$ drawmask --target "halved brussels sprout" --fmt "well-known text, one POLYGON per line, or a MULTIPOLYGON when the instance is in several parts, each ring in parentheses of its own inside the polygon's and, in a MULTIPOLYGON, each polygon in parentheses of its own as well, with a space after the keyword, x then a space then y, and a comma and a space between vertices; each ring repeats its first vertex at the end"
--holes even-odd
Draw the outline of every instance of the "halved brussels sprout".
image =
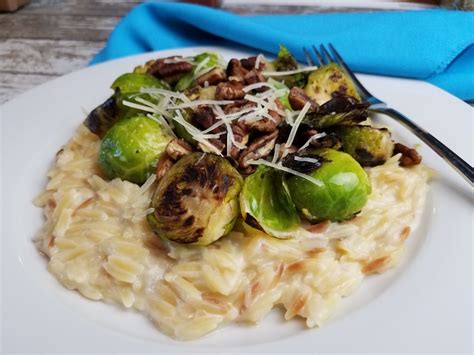
POLYGON ((319 68, 309 74, 307 83, 304 89, 309 96, 315 99, 318 104, 322 105, 327 102, 333 97, 332 93, 344 94, 353 97, 359 101, 360 101, 360 97, 352 81, 340 67, 335 63, 330 63, 319 68))
POLYGON ((121 112, 129 117, 139 114, 141 111, 124 105, 122 101, 126 100, 132 102, 136 102, 135 98, 138 97, 156 103, 156 100, 149 94, 140 93, 141 88, 156 88, 170 90, 169 84, 149 74, 130 73, 126 73, 117 78, 110 88, 114 89, 118 107, 121 112))
MULTIPOLYGON (((277 58, 272 62, 267 64, 267 71, 289 71, 298 69, 298 62, 288 49, 284 46, 280 45, 278 54, 277 58)), ((308 72, 302 72, 289 75, 276 77, 277 80, 284 82, 287 87, 291 88, 295 86, 304 87, 306 83, 308 76, 308 72)))
POLYGON ((336 129, 336 133, 342 142, 342 149, 349 154, 363 166, 374 166, 384 164, 393 154, 394 146, 394 142, 392 141, 390 132, 386 128, 379 129, 369 126, 355 125, 357 126, 341 126, 336 129))
POLYGON ((160 88, 170 90, 169 84, 164 81, 157 78, 149 74, 143 73, 125 73, 117 78, 112 84, 111 87, 114 91, 119 91, 123 94, 134 93, 140 92, 141 88, 160 88))
MULTIPOLYGON (((141 87, 170 89, 169 85, 165 82, 152 76, 147 74, 131 73, 126 73, 117 78, 110 87, 116 92, 110 98, 90 112, 83 124, 92 132, 102 138, 113 125, 121 119, 128 118, 139 115, 142 111, 123 105, 123 100, 135 101, 134 97, 140 93, 141 87)), ((146 94, 139 94, 142 98, 153 101, 150 95, 146 94)))
POLYGON ((353 125, 362 122, 368 117, 368 113, 367 109, 369 105, 365 103, 358 103, 352 97, 341 95, 333 98, 321 106, 316 110, 307 114, 302 122, 313 128, 325 128, 336 125, 353 125))
POLYGON ((245 179, 243 188, 240 197, 241 212, 245 221, 253 227, 262 229, 269 235, 282 238, 288 237, 300 226, 300 220, 298 214, 285 186, 281 172, 261 164, 254 173, 245 179))
POLYGON ((371 190, 371 184, 365 171, 349 154, 331 149, 325 148, 305 152, 305 158, 312 157, 319 162, 312 171, 307 171, 306 174, 321 182, 321 186, 298 176, 289 176, 286 180, 290 195, 299 212, 312 223, 328 220, 335 221, 342 221, 351 218, 355 213, 359 212, 366 203, 371 190))
POLYGON ((161 237, 175 242, 199 245, 208 245, 231 231, 239 213, 238 196, 243 184, 242 177, 238 172, 227 160, 216 155, 196 152, 187 155, 180 159, 164 176, 159 182, 152 200, 152 205, 154 212, 148 215, 148 219, 155 233, 161 237))
POLYGON ((101 138, 105 135, 108 130, 117 122, 119 116, 119 112, 115 95, 114 95, 109 98, 103 103, 90 112, 86 119, 84 120, 84 124, 91 132, 96 134, 101 138))
POLYGON ((99 155, 99 164, 105 175, 109 178, 120 178, 137 184, 141 184, 146 181, 156 168, 156 165, 161 153, 165 151, 167 145, 172 138, 156 121, 144 116, 137 116, 132 118, 120 121, 113 126, 107 133, 102 140, 99 155))
POLYGON ((281 45, 280 44, 277 59, 273 60, 273 65, 277 71, 287 71, 294 70, 298 68, 298 63, 297 61, 291 53, 285 46, 281 45))
POLYGON ((207 69, 209 69, 220 66, 220 62, 221 62, 219 54, 210 52, 204 52, 194 57, 193 63, 193 70, 181 77, 174 87, 175 91, 183 91, 192 86, 196 77, 196 69, 204 71, 207 69))

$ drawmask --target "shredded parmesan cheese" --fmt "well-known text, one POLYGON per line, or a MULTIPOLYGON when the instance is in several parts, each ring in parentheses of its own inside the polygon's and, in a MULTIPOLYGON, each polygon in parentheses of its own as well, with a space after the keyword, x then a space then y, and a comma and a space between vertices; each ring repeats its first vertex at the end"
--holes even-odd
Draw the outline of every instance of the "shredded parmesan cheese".
POLYGON ((324 132, 320 133, 317 133, 312 136, 307 140, 303 146, 302 145, 298 151, 302 151, 303 150, 309 146, 311 142, 322 137, 326 136, 326 133, 324 132))
POLYGON ((311 102, 307 102, 299 114, 293 126, 292 127, 290 134, 286 143, 285 144, 285 148, 289 148, 292 144, 296 135, 298 128, 306 114, 311 106, 311 102))
POLYGON ((283 166, 281 162, 277 163, 270 162, 263 159, 260 159, 256 160, 249 160, 248 163, 252 165, 265 165, 273 168, 279 170, 289 173, 293 175, 298 176, 311 182, 317 185, 318 186, 323 186, 323 183, 321 181, 310 176, 299 172, 284 166, 283 166))
POLYGON ((302 72, 313 71, 319 68, 317 67, 319 66, 309 66, 311 67, 307 67, 299 69, 288 71, 264 71, 261 73, 265 76, 283 76, 290 75, 302 72))

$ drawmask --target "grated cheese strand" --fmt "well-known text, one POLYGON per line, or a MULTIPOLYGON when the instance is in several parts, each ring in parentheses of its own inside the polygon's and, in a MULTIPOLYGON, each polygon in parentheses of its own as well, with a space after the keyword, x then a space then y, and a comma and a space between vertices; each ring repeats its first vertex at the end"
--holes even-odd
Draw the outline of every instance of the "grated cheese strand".
POLYGON ((282 162, 277 163, 273 163, 265 160, 263 159, 259 159, 257 160, 249 160, 248 163, 252 165, 265 165, 273 168, 279 170, 286 172, 293 175, 298 176, 311 182, 318 186, 323 186, 323 183, 321 181, 310 176, 299 172, 289 168, 285 167, 280 163, 282 162))
POLYGON ((303 150, 309 146, 312 141, 320 138, 326 136, 326 133, 324 132, 320 133, 317 133, 310 137, 298 150, 299 151, 303 150))
POLYGON ((139 109, 143 111, 154 113, 156 113, 156 111, 152 108, 148 106, 143 105, 134 103, 126 100, 122 100, 124 101, 122 103, 126 106, 133 108, 139 109))
POLYGON ((257 55, 255 64, 254 68, 257 69, 258 69, 261 62, 265 62, 266 60, 265 56, 261 53, 257 55))
POLYGON ((225 105, 234 103, 234 101, 230 100, 216 100, 205 99, 201 100, 197 100, 191 101, 173 106, 169 107, 172 109, 177 109, 188 108, 203 105, 225 105))
POLYGON ((285 144, 285 149, 289 148, 292 144, 296 135, 298 129, 303 119, 310 108, 312 103, 308 102, 307 102, 302 109, 294 123, 290 132, 290 134, 286 143, 285 144))
POLYGON ((319 68, 318 66, 309 66, 311 67, 307 67, 299 69, 287 71, 264 71, 261 73, 265 76, 283 76, 295 74, 303 72, 312 71, 313 71, 319 68))
POLYGON ((282 145, 279 144, 275 144, 274 149, 274 154, 271 162, 274 163, 276 163, 279 157, 280 150, 280 146, 282 145))

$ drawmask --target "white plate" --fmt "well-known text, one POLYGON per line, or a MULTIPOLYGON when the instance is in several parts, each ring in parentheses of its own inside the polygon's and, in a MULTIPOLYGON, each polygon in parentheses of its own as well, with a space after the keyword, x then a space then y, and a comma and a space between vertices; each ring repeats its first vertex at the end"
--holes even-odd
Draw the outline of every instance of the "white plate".
MULTIPOLYGON (((382 275, 367 278, 356 293, 346 299, 340 312, 321 329, 304 329, 302 321, 283 322, 281 312, 275 310, 258 326, 229 326, 199 340, 191 342, 177 342, 163 335, 141 314, 114 306, 88 300, 62 287, 46 270, 46 261, 37 252, 30 240, 43 222, 41 211, 30 203, 46 182, 46 173, 57 151, 69 138, 88 112, 112 93, 107 89, 116 77, 148 59, 176 54, 188 55, 201 52, 204 48, 189 48, 135 56, 87 68, 47 83, 16 98, 3 106, 2 153, 2 211, 3 321, 2 341, 5 352, 214 352, 232 351, 251 352, 379 352, 428 351, 469 352, 471 344, 472 274, 471 262, 472 252, 472 197, 470 187, 427 147, 421 146, 424 162, 438 171, 439 175, 433 182, 421 226, 409 239, 405 262, 397 268, 382 275)), ((362 75, 361 80, 372 91, 429 130, 467 160, 472 163, 472 109, 463 102, 441 90, 424 82, 362 75)), ((410 145, 420 143, 417 139, 389 120, 381 117, 381 122, 392 124, 396 138, 410 145)), ((225 57, 241 57, 252 54, 219 48, 225 57)))

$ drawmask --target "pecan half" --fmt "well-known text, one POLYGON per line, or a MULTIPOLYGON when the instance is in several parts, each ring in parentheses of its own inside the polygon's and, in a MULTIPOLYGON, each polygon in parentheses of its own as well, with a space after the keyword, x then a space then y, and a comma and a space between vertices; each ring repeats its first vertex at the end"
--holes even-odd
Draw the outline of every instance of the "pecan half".
POLYGON ((251 107, 256 107, 256 103, 248 101, 249 100, 238 100, 234 102, 235 103, 225 105, 224 108, 224 112, 227 114, 235 113, 251 107))
POLYGON ((248 168, 249 166, 248 160, 254 160, 259 159, 265 157, 270 154, 274 147, 278 134, 278 129, 269 134, 261 136, 255 139, 246 150, 243 151, 238 159, 239 167, 244 168, 248 168))
POLYGON ((282 121, 282 117, 278 113, 274 111, 269 111, 269 115, 271 116, 271 119, 267 117, 261 119, 257 121, 247 122, 244 121, 246 128, 251 131, 256 131, 266 133, 274 132, 282 121))
POLYGON ((219 83, 216 88, 216 100, 238 100, 243 99, 246 93, 243 89, 243 84, 239 82, 235 81, 228 81, 230 82, 219 83))
MULTIPOLYGON (((213 125, 216 121, 215 115, 211 107, 201 105, 196 108, 193 112, 191 116, 192 123, 196 125, 197 127, 202 129, 206 129, 213 125)), ((212 133, 218 133, 223 131, 223 127, 219 127, 212 130, 212 133)))
POLYGON ((394 147, 394 154, 401 153, 402 155, 399 162, 400 166, 406 167, 416 165, 421 163, 422 159, 421 155, 414 149, 399 143, 396 143, 394 147))
POLYGON ((172 139, 168 144, 166 148, 166 152, 171 159, 175 160, 175 161, 179 159, 183 156, 192 152, 193 150, 191 146, 185 141, 181 139, 172 139))
POLYGON ((248 70, 243 67, 241 63, 238 59, 231 59, 228 64, 226 71, 228 77, 234 77, 234 79, 237 79, 243 81, 245 76, 248 72, 248 70))
MULTIPOLYGON (((266 81, 262 73, 261 72, 254 69, 250 71, 244 76, 244 82, 248 85, 266 81)), ((267 90, 267 88, 263 88, 263 90, 267 90)))
POLYGON ((189 62, 183 61, 179 61, 179 57, 170 57, 158 59, 152 62, 148 68, 147 72, 152 75, 164 78, 172 77, 179 74, 183 74, 187 73, 191 71, 193 67, 189 62))
POLYGON ((210 85, 215 85, 221 82, 226 80, 226 75, 223 69, 219 68, 213 68, 208 72, 200 76, 196 79, 197 84, 202 87, 210 85))
MULTIPOLYGON (((236 122, 231 125, 232 130, 234 137, 235 140, 239 143, 247 145, 249 139, 249 135, 248 132, 245 127, 241 122, 236 122)), ((238 157, 240 153, 241 149, 234 145, 232 145, 230 154, 233 159, 237 160, 238 157)))
POLYGON ((318 105, 312 98, 308 96, 304 90, 298 87, 293 87, 290 91, 288 96, 288 100, 291 106, 294 110, 301 110, 305 105, 308 101, 311 104, 310 111, 313 111, 317 109, 318 105))
POLYGON ((264 69, 265 67, 265 63, 262 61, 260 61, 258 68, 255 67, 257 58, 257 56, 252 56, 252 57, 241 59, 240 62, 243 67, 248 70, 256 69, 260 71, 264 69))

